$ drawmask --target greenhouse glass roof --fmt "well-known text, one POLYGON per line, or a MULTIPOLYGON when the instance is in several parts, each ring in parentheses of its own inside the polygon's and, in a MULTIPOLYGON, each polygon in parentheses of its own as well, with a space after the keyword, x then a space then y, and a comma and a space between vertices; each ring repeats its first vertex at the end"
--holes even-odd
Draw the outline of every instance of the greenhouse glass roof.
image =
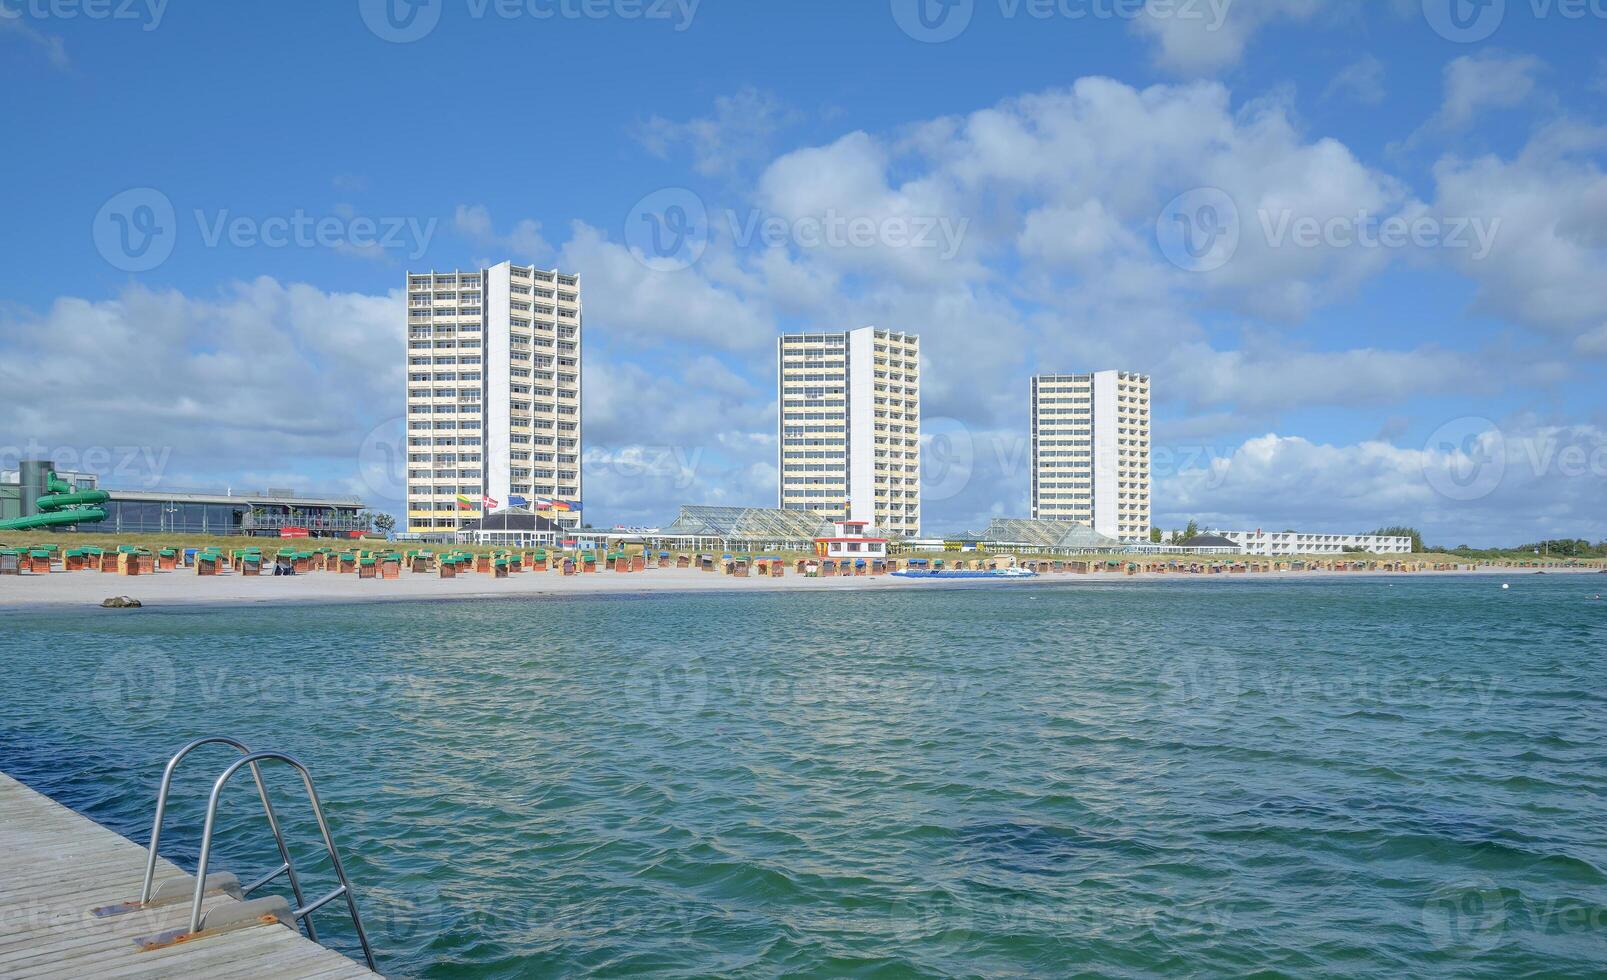
POLYGON ((986 541, 1061 549, 1110 549, 1122 547, 1121 542, 1099 533, 1087 525, 1075 522, 1025 519, 994 518, 983 532, 977 536, 986 541))
MULTIPOLYGON (((799 540, 830 536, 833 532, 831 521, 816 511, 693 505, 682 507, 678 518, 659 533, 668 536, 691 536, 733 539, 786 539, 799 540)), ((866 529, 869 536, 884 536, 878 530, 866 529)))

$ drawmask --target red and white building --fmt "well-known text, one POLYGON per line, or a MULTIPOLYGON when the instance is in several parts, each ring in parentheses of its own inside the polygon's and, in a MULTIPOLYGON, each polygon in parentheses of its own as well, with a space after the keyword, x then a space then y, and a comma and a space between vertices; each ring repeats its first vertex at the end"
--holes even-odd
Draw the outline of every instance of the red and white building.
POLYGON ((819 557, 833 559, 886 559, 889 539, 869 536, 865 532, 869 524, 863 521, 843 520, 833 522, 834 536, 814 539, 819 557))

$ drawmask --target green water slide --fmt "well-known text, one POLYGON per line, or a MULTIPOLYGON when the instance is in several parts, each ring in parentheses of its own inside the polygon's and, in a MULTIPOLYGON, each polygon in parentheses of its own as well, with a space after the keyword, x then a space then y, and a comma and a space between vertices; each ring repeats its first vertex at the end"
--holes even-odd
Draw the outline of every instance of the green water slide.
POLYGON ((106 511, 93 505, 103 504, 109 500, 109 493, 99 490, 73 491, 71 486, 52 470, 48 475, 47 488, 49 492, 35 497, 35 504, 40 512, 34 515, 8 520, 0 520, 0 531, 25 530, 47 527, 103 522, 107 517, 106 511))

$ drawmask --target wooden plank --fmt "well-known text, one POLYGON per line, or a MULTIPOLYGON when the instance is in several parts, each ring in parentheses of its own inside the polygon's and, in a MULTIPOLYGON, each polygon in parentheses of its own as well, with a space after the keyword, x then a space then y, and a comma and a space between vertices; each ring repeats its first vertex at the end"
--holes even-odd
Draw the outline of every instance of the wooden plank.
MULTIPOLYGON (((137 899, 144 872, 145 849, 0 773, 0 975, 10 978, 62 978, 91 976, 129 980, 178 976, 355 978, 376 976, 342 954, 312 942, 296 931, 279 925, 256 925, 152 951, 139 950, 135 940, 188 926, 189 900, 98 919, 90 909, 137 899)), ((168 861, 157 861, 157 882, 184 874, 168 861)), ((204 908, 234 903, 223 895, 208 895, 204 908)))

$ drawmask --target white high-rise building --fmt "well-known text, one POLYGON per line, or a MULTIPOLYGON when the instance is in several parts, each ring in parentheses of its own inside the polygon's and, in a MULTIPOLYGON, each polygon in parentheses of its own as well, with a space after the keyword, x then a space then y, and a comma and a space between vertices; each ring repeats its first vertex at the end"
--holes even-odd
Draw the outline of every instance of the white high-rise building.
MULTIPOLYGON (((478 271, 408 273, 407 532, 415 534, 444 534, 491 508, 502 509, 521 502, 538 511, 547 499, 579 503, 582 495, 581 303, 578 276, 504 263, 478 271)), ((549 514, 567 527, 580 522, 579 510, 549 514)))
POLYGON ((1146 375, 1117 371, 1103 371, 1087 374, 1034 376, 1031 383, 1032 517, 1037 519, 1083 522, 1104 535, 1123 540, 1147 540, 1150 528, 1150 379, 1146 375))
POLYGON ((831 519, 863 520, 892 535, 914 537, 920 533, 920 431, 919 338, 915 335, 866 327, 847 332, 784 335, 778 341, 778 433, 779 507, 817 511, 831 519))

